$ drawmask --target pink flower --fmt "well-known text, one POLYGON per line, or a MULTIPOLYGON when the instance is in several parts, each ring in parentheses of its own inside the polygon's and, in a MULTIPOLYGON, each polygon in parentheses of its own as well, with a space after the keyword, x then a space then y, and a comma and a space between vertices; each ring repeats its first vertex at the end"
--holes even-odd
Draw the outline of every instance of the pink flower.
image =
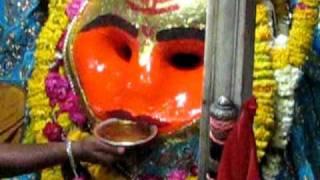
POLYGON ((61 126, 57 123, 53 122, 49 122, 49 124, 48 122, 43 130, 43 134, 47 137, 49 141, 53 142, 57 142, 62 141, 63 130, 61 126))
POLYGON ((68 112, 70 113, 75 112, 79 112, 80 110, 79 100, 75 93, 71 91, 67 94, 66 100, 65 98, 65 101, 60 103, 60 110, 63 112, 68 112))
POLYGON ((186 171, 182 170, 175 170, 173 171, 167 175, 167 179, 170 180, 186 180, 187 176, 188 175, 186 171))
POLYGON ((69 114, 70 119, 77 125, 80 127, 84 127, 87 122, 87 119, 84 113, 82 113, 80 105, 79 99, 74 92, 70 91, 65 101, 61 103, 60 104, 60 108, 61 112, 68 112, 69 114))
POLYGON ((86 117, 83 113, 79 111, 80 112, 71 112, 70 114, 70 118, 76 125, 80 127, 84 127, 85 126, 87 122, 87 118, 86 117))
POLYGON ((70 19, 72 20, 78 13, 80 8, 83 1, 84 0, 73 0, 72 3, 70 3, 66 10, 66 12, 69 18, 70 19))
POLYGON ((66 78, 60 75, 59 73, 55 72, 50 72, 47 77, 45 81, 46 88, 45 86, 46 93, 50 100, 50 105, 53 106, 60 102, 64 101, 67 97, 69 90, 70 92, 70 87, 68 82, 66 78))

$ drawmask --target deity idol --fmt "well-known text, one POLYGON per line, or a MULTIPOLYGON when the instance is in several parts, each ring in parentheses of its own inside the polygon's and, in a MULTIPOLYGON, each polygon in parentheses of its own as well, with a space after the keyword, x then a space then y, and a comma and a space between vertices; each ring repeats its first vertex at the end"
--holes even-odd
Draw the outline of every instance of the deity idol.
POLYGON ((206 0, 93 0, 85 3, 80 13, 73 21, 68 31, 65 43, 65 64, 75 89, 81 97, 90 118, 96 123, 112 118, 121 118, 158 125, 159 131, 158 141, 151 147, 152 151, 143 155, 146 160, 138 169, 147 173, 162 175, 168 171, 168 167, 175 168, 192 168, 197 160, 198 136, 196 125, 201 113, 203 85, 204 47, 206 7, 206 0))

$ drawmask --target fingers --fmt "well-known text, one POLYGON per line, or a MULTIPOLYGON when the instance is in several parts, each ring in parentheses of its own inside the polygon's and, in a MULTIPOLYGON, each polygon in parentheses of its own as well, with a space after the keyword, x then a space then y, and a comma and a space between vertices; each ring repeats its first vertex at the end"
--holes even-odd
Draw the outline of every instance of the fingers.
POLYGON ((104 165, 109 165, 117 159, 113 156, 109 154, 101 152, 94 152, 92 157, 93 158, 89 160, 90 162, 99 164, 104 165))
POLYGON ((125 150, 125 148, 123 147, 114 147, 107 144, 101 141, 97 140, 97 142, 96 142, 99 147, 99 150, 104 151, 102 152, 116 154, 120 155, 124 154, 125 150))
POLYGON ((124 154, 125 150, 125 148, 121 147, 114 147, 107 144, 93 137, 91 137, 81 142, 75 143, 74 146, 74 150, 76 153, 74 154, 78 155, 76 157, 83 161, 85 161, 93 163, 97 163, 105 165, 107 165, 120 157, 118 156, 124 154))

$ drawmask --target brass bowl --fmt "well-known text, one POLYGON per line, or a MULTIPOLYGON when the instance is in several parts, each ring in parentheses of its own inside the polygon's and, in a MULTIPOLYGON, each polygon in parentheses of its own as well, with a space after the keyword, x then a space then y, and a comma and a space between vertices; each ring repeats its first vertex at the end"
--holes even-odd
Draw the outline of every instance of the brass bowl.
POLYGON ((99 139, 104 142, 113 146, 121 146, 126 147, 135 146, 147 143, 148 142, 155 138, 158 132, 158 130, 157 126, 153 125, 146 124, 133 121, 113 118, 102 122, 97 125, 94 129, 94 135, 99 139), (144 136, 142 137, 134 137, 138 135, 132 134, 129 133, 134 133, 130 131, 140 132, 144 132, 144 136), (109 135, 104 135, 104 134, 108 134, 109 135))

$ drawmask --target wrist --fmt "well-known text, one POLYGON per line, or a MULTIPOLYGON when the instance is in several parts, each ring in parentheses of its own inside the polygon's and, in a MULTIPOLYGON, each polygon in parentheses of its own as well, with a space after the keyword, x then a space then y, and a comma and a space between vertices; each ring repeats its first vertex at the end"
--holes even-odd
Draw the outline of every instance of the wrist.
POLYGON ((82 142, 73 142, 72 145, 72 151, 75 159, 79 161, 82 161, 83 159, 83 149, 81 143, 82 142))
MULTIPOLYGON (((77 144, 67 140, 66 143, 66 150, 68 157, 71 168, 75 177, 79 177, 79 174, 77 172, 77 168, 78 170, 77 165, 76 158, 78 158, 74 155, 79 153, 77 153, 79 148, 77 144)), ((81 151, 81 146, 80 149, 81 151)))

